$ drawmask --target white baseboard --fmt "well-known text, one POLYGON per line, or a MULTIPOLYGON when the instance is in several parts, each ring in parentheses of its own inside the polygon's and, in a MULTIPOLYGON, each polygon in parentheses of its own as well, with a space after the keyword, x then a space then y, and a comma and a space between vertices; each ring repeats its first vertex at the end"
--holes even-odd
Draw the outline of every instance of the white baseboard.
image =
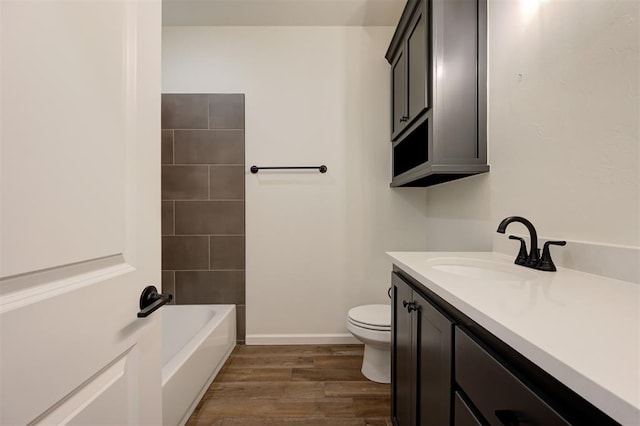
POLYGON ((301 345, 324 344, 356 344, 360 343, 357 339, 350 334, 246 334, 246 345, 301 345))

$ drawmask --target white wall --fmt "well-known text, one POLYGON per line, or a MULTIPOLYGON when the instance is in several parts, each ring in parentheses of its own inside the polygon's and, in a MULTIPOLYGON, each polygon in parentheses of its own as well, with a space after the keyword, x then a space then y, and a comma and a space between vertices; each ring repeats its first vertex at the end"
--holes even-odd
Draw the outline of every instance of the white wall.
POLYGON ((426 200, 424 189, 391 189, 388 185, 390 179, 389 108, 389 66, 383 58, 394 28, 388 27, 166 27, 163 31, 163 93, 246 93, 246 165, 327 165, 328 173, 263 173, 246 175, 247 313, 247 342, 285 342, 304 341, 305 335, 318 342, 346 335, 345 320, 349 307, 367 303, 386 303, 391 268, 383 253, 389 250, 425 250, 426 200))
MULTIPOLYGON (((640 246, 639 111, 639 1, 489 0, 489 158, 492 171, 487 175, 454 182, 428 189, 428 244, 430 249, 489 249, 499 221, 506 216, 521 215, 531 219, 541 235, 551 238, 633 246, 640 246)), ((507 232, 527 232, 519 225, 511 225, 507 232)), ((569 246, 555 250, 572 250, 569 246)))

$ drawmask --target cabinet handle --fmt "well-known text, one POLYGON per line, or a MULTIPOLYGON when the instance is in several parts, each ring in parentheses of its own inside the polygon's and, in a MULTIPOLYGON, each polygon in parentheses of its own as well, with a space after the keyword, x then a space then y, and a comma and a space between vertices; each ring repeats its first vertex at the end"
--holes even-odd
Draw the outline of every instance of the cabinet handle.
POLYGON ((409 313, 410 313, 415 310, 418 310, 417 304, 414 302, 408 302, 405 300, 404 299, 402 303, 404 308, 406 308, 409 313))
POLYGON ((400 118, 400 122, 404 122, 408 121, 410 117, 408 116, 404 116, 404 115, 400 118))
POLYGON ((519 419, 517 415, 514 411, 510 410, 495 410, 494 413, 503 426, 520 426, 521 424, 519 419))

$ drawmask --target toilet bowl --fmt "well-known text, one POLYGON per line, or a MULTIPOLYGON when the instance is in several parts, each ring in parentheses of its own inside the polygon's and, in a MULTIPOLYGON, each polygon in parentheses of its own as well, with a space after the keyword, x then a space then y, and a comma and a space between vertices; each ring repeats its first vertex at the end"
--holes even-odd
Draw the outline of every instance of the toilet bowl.
POLYGON ((390 383, 390 354, 391 332, 391 310, 390 305, 376 304, 374 305, 366 305, 355 307, 349 310, 346 325, 350 333, 365 345, 363 361, 361 370, 363 375, 369 380, 380 383, 390 383))

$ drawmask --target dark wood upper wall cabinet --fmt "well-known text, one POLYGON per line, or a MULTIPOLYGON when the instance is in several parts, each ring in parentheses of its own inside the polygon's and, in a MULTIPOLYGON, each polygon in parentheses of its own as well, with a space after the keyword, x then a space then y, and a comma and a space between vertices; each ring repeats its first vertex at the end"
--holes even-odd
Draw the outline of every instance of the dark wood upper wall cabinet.
POLYGON ((486 0, 408 0, 386 55, 391 67, 392 99, 391 135, 393 151, 393 178, 390 186, 428 186, 488 171, 486 145, 486 0))

